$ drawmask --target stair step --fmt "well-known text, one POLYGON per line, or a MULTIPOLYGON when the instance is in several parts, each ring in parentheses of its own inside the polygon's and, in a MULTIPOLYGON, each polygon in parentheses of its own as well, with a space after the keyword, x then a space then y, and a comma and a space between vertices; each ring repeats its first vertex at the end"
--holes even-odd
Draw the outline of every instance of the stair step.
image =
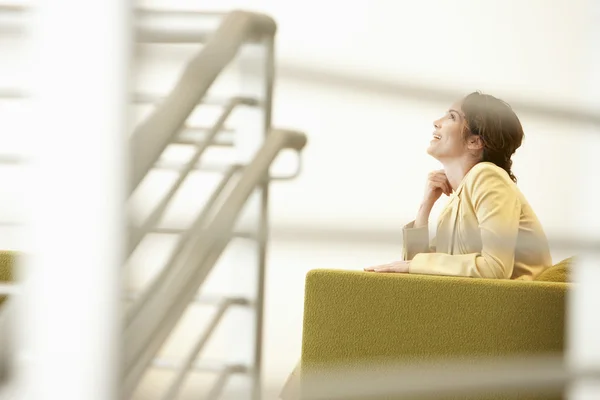
MULTIPOLYGON (((246 366, 239 364, 229 365, 216 361, 207 361, 199 360, 192 367, 194 371, 201 372, 221 373, 225 370, 229 369, 230 373, 249 373, 251 369, 246 366)), ((174 370, 179 369, 181 362, 175 358, 170 358, 163 357, 154 359, 152 366, 156 368, 174 370)))
MULTIPOLYGON (((150 231, 150 233, 161 234, 182 234, 188 231, 186 229, 172 228, 155 228, 150 231)), ((257 234, 250 232, 233 232, 231 235, 232 238, 240 238, 254 240, 258 240, 257 234)))
MULTIPOLYGON (((138 92, 133 94, 133 98, 132 100, 134 104, 146 105, 147 104, 157 104, 161 102, 166 98, 163 94, 158 94, 138 92)), ((200 104, 209 105, 220 106, 224 106, 228 105, 232 98, 223 97, 219 97, 207 96, 201 100, 200 104)))
MULTIPOLYGON (((205 43, 217 29, 226 14, 212 12, 164 10, 159 9, 135 8, 136 41, 148 43, 205 43)), ((27 4, 0 4, 0 13, 3 17, 2 30, 7 33, 22 33, 32 21, 31 14, 32 7, 27 4)))
POLYGON ((13 165, 25 164, 27 160, 26 159, 26 158, 20 155, 12 154, 0 154, 0 164, 13 165))
MULTIPOLYGON (((186 126, 172 144, 195 145, 199 145, 205 142, 209 133, 212 128, 206 127, 202 127, 186 126)), ((213 140, 211 146, 232 147, 235 145, 235 130, 228 127, 223 127, 213 140)))
POLYGON ((9 99, 25 99, 29 97, 30 97, 28 93, 19 89, 13 88, 0 88, 0 98, 9 99))
POLYGON ((204 43, 208 40, 217 29, 222 21, 226 13, 216 13, 196 11, 150 9, 146 8, 138 8, 136 11, 136 18, 137 30, 136 41, 144 43, 191 43, 195 44, 204 43))
MULTIPOLYGON (((224 107, 230 104, 232 100, 236 99, 242 104, 248 106, 257 106, 260 104, 257 99, 249 97, 226 97, 206 96, 198 103, 202 105, 222 106, 224 107)), ((133 94, 133 103, 142 105, 151 104, 156 104, 161 102, 165 99, 165 95, 139 92, 133 94)))
MULTIPOLYGON (((214 164, 203 164, 194 166, 193 171, 197 171, 217 173, 227 173, 234 164, 224 164, 220 165, 214 164)), ((165 161, 159 160, 153 167, 160 170, 181 171, 185 167, 185 163, 181 162, 165 161)), ((288 175, 272 175, 268 177, 269 181, 286 181, 294 179, 299 175, 299 170, 293 173, 288 175)))
MULTIPOLYGON (((194 298, 192 302, 200 305, 217 306, 223 303, 224 301, 229 300, 232 304, 240 306, 251 306, 253 302, 249 299, 241 297, 235 297, 229 298, 229 297, 213 295, 211 296, 203 295, 199 295, 194 298)), ((127 301, 134 301, 141 295, 141 291, 137 291, 131 290, 126 294, 125 299, 127 301)))
MULTIPOLYGON (((193 171, 199 171, 217 173, 225 173, 230 170, 233 164, 229 164, 225 165, 200 165, 194 166, 193 171)), ((183 163, 167 162, 159 162, 155 164, 154 168, 162 170, 181 171, 184 167, 183 163)))

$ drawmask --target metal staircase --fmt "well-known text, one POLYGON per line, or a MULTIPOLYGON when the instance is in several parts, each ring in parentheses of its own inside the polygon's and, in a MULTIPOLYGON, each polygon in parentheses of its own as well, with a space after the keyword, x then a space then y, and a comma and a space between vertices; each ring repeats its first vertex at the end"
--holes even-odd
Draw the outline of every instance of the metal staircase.
MULTIPOLYGON (((273 162, 284 149, 300 152, 306 143, 305 134, 273 128, 271 124, 272 95, 274 78, 274 48, 275 22, 265 15, 239 11, 225 14, 135 10, 135 42, 145 44, 198 44, 199 49, 187 64, 171 89, 165 94, 148 93, 136 88, 131 105, 151 105, 154 109, 135 129, 129 140, 130 167, 127 211, 130 217, 124 254, 126 265, 141 251, 145 240, 154 235, 168 237, 173 244, 162 267, 146 286, 132 289, 125 283, 123 328, 121 397, 125 399, 135 395, 144 376, 151 369, 170 369, 173 373, 165 389, 151 398, 176 399, 191 370, 214 372, 216 379, 206 398, 217 399, 231 376, 242 376, 237 392, 250 399, 260 399, 262 332, 266 250, 268 240, 268 196, 270 181, 277 179, 293 179, 296 175, 276 177, 270 171, 273 162), (203 332, 199 332, 186 355, 177 360, 158 358, 161 349, 187 310, 199 303, 213 307, 213 314, 203 332), (233 239, 237 240, 245 253, 244 261, 231 266, 240 277, 232 281, 233 293, 208 297, 199 289, 233 239), (233 314, 235 342, 219 362, 202 362, 199 356, 227 314, 233 314), (140 217, 140 191, 158 169, 175 172, 175 178, 161 188, 162 193, 145 214, 140 217), (223 98, 210 97, 210 91, 214 82, 232 62, 237 65, 241 89, 223 98), (198 209, 188 213, 185 222, 176 226, 165 224, 165 219, 177 204, 187 184, 187 194, 201 194, 198 209), (221 110, 212 126, 196 126, 190 123, 190 116, 207 104, 221 110), (205 187, 189 189, 196 173, 218 176, 211 192, 205 187), (217 147, 229 154, 227 159, 216 163, 204 162, 207 154, 217 147), (237 124, 230 122, 232 113, 238 113, 237 124)), ((27 21, 28 9, 23 6, 0 7, 0 12, 13 17, 12 32, 22 30, 27 21)), ((1 88, 5 97, 26 99, 28 94, 16 88, 1 88)), ((17 155, 6 154, 0 158, 11 162, 17 155)), ((5 289, 14 292, 14 285, 5 289)))

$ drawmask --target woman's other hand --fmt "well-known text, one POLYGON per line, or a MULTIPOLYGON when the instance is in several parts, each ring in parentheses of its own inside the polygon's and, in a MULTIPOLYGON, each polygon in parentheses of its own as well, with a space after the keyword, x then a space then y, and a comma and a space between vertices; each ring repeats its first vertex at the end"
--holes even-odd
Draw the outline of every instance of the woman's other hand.
POLYGON ((396 261, 391 263, 370 267, 364 268, 365 271, 370 272, 374 272, 397 273, 408 273, 409 269, 410 261, 396 261))
POLYGON ((447 178, 444 170, 439 170, 429 173, 427 181, 425 191, 424 199, 420 206, 413 226, 416 228, 427 226, 430 214, 435 203, 442 194, 450 195, 452 192, 452 188, 447 178))
POLYGON ((442 194, 450 195, 452 193, 452 189, 450 184, 447 178, 444 170, 438 170, 430 173, 427 180, 424 199, 425 204, 432 205, 439 199, 442 194))

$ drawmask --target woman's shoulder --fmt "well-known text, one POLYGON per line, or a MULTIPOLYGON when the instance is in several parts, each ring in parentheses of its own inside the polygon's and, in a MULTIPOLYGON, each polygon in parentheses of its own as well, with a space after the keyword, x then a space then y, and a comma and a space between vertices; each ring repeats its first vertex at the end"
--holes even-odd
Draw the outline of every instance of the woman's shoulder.
POLYGON ((465 182, 473 182, 482 180, 493 179, 500 179, 508 183, 513 183, 507 172, 503 168, 499 167, 493 163, 489 162, 479 162, 469 171, 465 178, 465 182))
POLYGON ((503 188, 507 190, 515 190, 516 188, 515 184, 511 179, 505 170, 490 162, 480 162, 473 167, 464 178, 464 187, 467 192, 486 191, 493 188, 498 189, 503 188))

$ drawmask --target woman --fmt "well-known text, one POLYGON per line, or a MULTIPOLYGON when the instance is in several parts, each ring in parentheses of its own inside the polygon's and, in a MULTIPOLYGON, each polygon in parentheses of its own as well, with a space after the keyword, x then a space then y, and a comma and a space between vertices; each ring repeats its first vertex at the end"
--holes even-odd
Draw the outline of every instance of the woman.
POLYGON ((552 264, 547 240, 540 223, 531 207, 516 185, 516 179, 511 170, 511 156, 521 144, 524 134, 520 121, 508 104, 492 96, 476 92, 453 104, 444 117, 434 122, 435 128, 428 153, 440 161, 444 168, 429 175, 424 198, 414 221, 404 227, 403 260, 364 269, 376 272, 392 272, 489 278, 519 279, 531 280, 552 264), (428 229, 429 216, 433 206, 443 193, 451 198, 439 217, 436 236, 430 245, 428 229))

